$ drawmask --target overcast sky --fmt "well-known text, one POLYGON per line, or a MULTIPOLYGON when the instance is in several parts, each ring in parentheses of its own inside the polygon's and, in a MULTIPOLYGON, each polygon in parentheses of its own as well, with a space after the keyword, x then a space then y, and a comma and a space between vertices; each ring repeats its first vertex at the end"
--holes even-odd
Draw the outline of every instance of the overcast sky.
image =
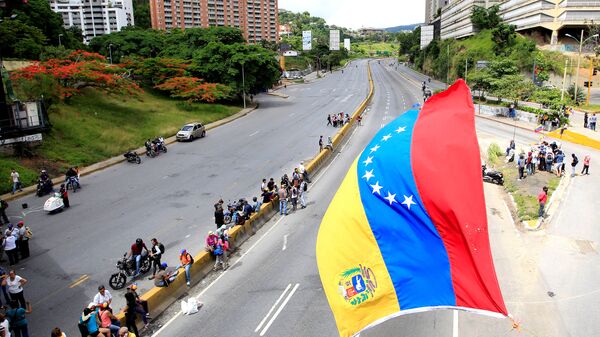
POLYGON ((280 9, 284 9, 296 12, 309 11, 311 15, 321 17, 325 19, 329 25, 336 25, 355 29, 363 27, 367 27, 384 28, 408 24, 420 23, 424 22, 425 10, 425 0, 367 0, 279 0, 278 4, 280 9))

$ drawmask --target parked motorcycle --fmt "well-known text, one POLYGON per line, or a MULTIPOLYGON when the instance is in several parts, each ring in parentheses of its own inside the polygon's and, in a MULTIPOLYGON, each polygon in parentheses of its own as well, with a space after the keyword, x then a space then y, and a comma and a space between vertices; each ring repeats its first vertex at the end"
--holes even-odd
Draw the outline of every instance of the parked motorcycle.
POLYGON ((67 190, 72 189, 75 194, 78 188, 79 189, 81 188, 78 177, 76 176, 71 176, 73 177, 68 177, 66 183, 66 188, 67 190))
MULTIPOLYGON (((136 264, 135 259, 131 258, 127 258, 127 253, 125 253, 122 258, 118 261, 116 265, 118 272, 111 275, 109 281, 109 285, 112 289, 117 290, 124 288, 127 282, 127 277, 131 277, 135 275, 136 271, 136 264)), ((140 270, 141 274, 147 273, 151 268, 151 262, 148 255, 142 255, 140 263, 140 270)))
POLYGON ((137 153, 133 151, 128 151, 123 155, 126 159, 128 162, 133 163, 141 164, 141 159, 137 153))
POLYGON ((155 149, 155 147, 152 142, 147 142, 145 143, 146 151, 146 156, 154 158, 152 157, 154 157, 158 155, 158 154, 155 149))
POLYGON ((492 170, 487 170, 487 168, 485 164, 482 165, 482 170, 483 180, 484 182, 493 183, 500 185, 503 185, 504 181, 503 175, 501 172, 492 170))
POLYGON ((164 138, 162 136, 155 138, 152 142, 155 146, 155 151, 158 153, 162 152, 167 153, 167 148, 164 142, 164 138))
POLYGON ((39 179, 38 181, 36 195, 39 197, 50 193, 53 191, 53 187, 52 182, 50 179, 43 180, 39 179))
POLYGON ((65 205, 64 204, 62 197, 60 193, 54 193, 49 199, 48 198, 44 204, 43 210, 51 214, 56 213, 57 213, 63 210, 65 205))

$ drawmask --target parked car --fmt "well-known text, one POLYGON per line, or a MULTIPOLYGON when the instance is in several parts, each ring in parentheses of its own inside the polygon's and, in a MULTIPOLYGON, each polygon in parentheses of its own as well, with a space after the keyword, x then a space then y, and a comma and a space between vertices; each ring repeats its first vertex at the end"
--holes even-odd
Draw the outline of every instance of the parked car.
POLYGON ((176 140, 179 141, 186 140, 191 141, 196 138, 200 138, 205 137, 206 133, 204 124, 198 123, 191 123, 183 126, 180 131, 176 135, 176 140))

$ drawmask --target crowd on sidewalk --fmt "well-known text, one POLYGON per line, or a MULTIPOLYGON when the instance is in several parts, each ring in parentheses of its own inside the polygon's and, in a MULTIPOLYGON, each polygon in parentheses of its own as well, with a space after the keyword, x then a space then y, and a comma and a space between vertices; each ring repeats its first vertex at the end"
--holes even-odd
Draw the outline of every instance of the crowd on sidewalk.
POLYGON ((586 111, 584 114, 584 128, 588 128, 593 131, 597 130, 596 129, 597 119, 596 113, 593 113, 590 117, 589 115, 586 111))

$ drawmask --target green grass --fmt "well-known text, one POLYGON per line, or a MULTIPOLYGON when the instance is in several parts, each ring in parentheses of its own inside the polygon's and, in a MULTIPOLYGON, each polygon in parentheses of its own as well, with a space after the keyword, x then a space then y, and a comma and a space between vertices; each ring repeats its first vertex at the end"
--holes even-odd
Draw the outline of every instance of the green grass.
POLYGON ((303 70, 307 68, 308 68, 309 62, 309 61, 306 57, 302 56, 298 56, 296 57, 286 57, 285 60, 285 68, 288 70, 292 69, 303 70))
POLYGON ((376 43, 368 42, 360 42, 362 43, 353 44, 351 49, 355 51, 359 51, 361 50, 368 54, 374 54, 378 51, 382 53, 387 51, 390 55, 394 55, 398 53, 399 45, 398 43, 380 42, 374 42, 376 43))
POLYGON ((600 105, 596 105, 590 104, 592 105, 584 105, 580 107, 582 109, 580 110, 586 111, 590 113, 595 113, 600 112, 600 105))
MULTIPOLYGON (((141 147, 146 139, 160 135, 166 137, 174 135, 183 124, 194 121, 209 123, 227 117, 239 111, 240 107, 215 104, 188 103, 171 99, 151 92, 146 92, 137 97, 112 96, 90 89, 64 103, 60 103, 51 107, 49 114, 52 130, 44 138, 42 145, 35 149, 35 157, 33 161, 3 155, 0 159, 0 176, 8 181, 11 167, 16 167, 24 179, 43 166, 48 168, 54 174, 62 173, 65 168, 74 165, 85 166, 125 152, 126 150, 141 147)), ((6 192, 8 185, 0 183, 1 192, 6 192)))
POLYGON ((499 157, 503 155, 503 152, 499 146, 499 145, 495 143, 491 143, 488 148, 487 152, 488 158, 488 162, 494 166, 498 165, 500 161, 499 157))

